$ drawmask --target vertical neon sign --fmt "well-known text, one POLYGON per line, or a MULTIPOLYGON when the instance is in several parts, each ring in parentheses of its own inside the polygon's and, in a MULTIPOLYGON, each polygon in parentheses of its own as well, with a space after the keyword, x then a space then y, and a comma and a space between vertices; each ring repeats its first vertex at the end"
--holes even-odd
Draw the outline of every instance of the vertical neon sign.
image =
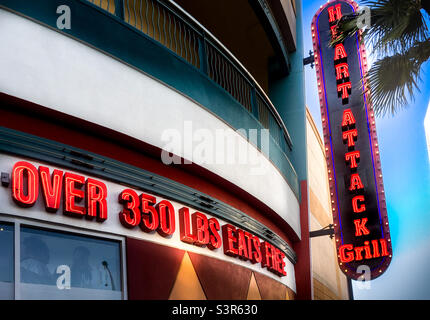
POLYGON ((356 270, 364 265, 370 268, 372 279, 378 277, 387 269, 392 257, 392 250, 383 185, 374 114, 364 89, 365 85, 361 80, 367 69, 367 63, 364 45, 360 44, 362 35, 360 30, 354 37, 348 38, 333 47, 329 46, 330 41, 337 38, 337 22, 342 16, 357 11, 358 5, 350 0, 330 1, 320 8, 314 17, 311 28, 314 49, 318 88, 321 111, 333 217, 335 229, 335 237, 339 267, 350 278, 357 279, 363 274, 356 270))

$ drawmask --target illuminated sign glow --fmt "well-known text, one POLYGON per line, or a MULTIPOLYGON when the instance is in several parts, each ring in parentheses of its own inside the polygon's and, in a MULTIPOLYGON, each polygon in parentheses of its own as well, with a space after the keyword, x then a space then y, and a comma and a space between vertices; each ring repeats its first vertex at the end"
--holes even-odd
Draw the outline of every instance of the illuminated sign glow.
MULTIPOLYGON (((75 218, 84 218, 102 223, 108 219, 108 205, 107 201, 108 191, 106 184, 100 181, 77 174, 56 169, 52 171, 47 167, 40 165, 38 169, 32 164, 25 161, 19 161, 14 164, 12 171, 12 199, 21 207, 29 207, 34 206, 40 194, 47 212, 54 214, 58 211, 62 200, 63 204, 63 214, 75 218)), ((229 224, 220 225, 219 221, 213 217, 209 218, 203 213, 196 211, 190 214, 191 208, 183 207, 178 210, 179 228, 179 240, 185 243, 213 250, 220 249, 223 245, 223 251, 225 255, 247 261, 253 264, 259 263, 264 268, 280 277, 286 276, 285 263, 286 255, 280 250, 268 242, 262 241, 256 236, 247 231, 229 224)), ((178 230, 174 206, 170 201, 163 199, 159 201, 153 196, 143 193, 139 194, 133 190, 128 188, 121 191, 118 196, 118 201, 122 208, 118 215, 119 221, 123 227, 130 229, 137 228, 143 232, 150 234, 155 232, 168 240, 178 230)))
POLYGON ((384 192, 374 116, 362 79, 367 69, 367 64, 361 30, 353 37, 348 38, 332 47, 328 44, 337 37, 337 23, 342 16, 358 11, 358 5, 350 0, 332 0, 322 6, 313 19, 311 28, 315 57, 316 70, 323 126, 324 139, 332 205, 338 261, 341 270, 350 278, 357 279, 362 275, 363 265, 370 269, 372 279, 378 277, 387 269, 392 257, 392 252, 384 192))

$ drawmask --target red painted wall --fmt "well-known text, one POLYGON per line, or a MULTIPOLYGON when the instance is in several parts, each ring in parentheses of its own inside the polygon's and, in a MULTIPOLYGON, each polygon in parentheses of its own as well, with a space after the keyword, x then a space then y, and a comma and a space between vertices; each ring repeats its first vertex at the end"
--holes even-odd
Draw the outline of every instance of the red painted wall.
POLYGON ((301 190, 302 200, 300 206, 301 238, 302 237, 301 241, 295 242, 293 248, 297 255, 297 262, 295 266, 297 297, 298 300, 311 300, 313 296, 312 281, 311 252, 309 229, 309 219, 308 196, 308 188, 307 181, 301 181, 301 190))

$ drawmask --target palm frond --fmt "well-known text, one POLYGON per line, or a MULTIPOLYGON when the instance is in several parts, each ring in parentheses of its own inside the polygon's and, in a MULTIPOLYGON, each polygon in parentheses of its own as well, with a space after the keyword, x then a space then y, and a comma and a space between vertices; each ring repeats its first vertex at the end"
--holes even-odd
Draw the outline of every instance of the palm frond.
POLYGON ((393 54, 405 52, 415 43, 423 41, 428 38, 428 31, 421 10, 421 0, 380 0, 378 1, 366 1, 365 4, 372 8, 371 24, 366 40, 375 53, 379 56, 385 55, 389 53, 393 54))
POLYGON ((388 114, 394 115, 398 110, 407 106, 412 99, 413 102, 415 89, 419 92, 420 71, 422 64, 430 58, 430 39, 416 44, 406 52, 402 53, 398 53, 392 56, 388 56, 376 61, 365 77, 367 81, 367 89, 370 94, 372 105, 377 116, 384 116, 388 114))
MULTIPOLYGON (((414 98, 414 91, 419 91, 420 73, 422 64, 430 59, 430 35, 423 12, 429 13, 430 7, 430 0, 366 0, 361 3, 371 8, 371 25, 363 34, 365 42, 372 50, 372 54, 378 58, 362 81, 366 84, 366 91, 371 93, 370 98, 377 116, 384 116, 388 114, 394 115, 399 110, 407 106, 414 98)), ((347 37, 351 37, 358 31, 357 24, 360 15, 356 13, 342 17, 337 26, 339 36, 336 41, 332 41, 331 45, 344 41, 347 37)))
MULTIPOLYGON (((363 5, 371 7, 371 27, 365 31, 364 37, 369 46, 373 48, 373 53, 380 57, 388 54, 394 54, 407 51, 414 43, 423 41, 429 37, 429 32, 425 23, 425 20, 421 11, 423 0, 371 0, 363 1, 363 5)), ((343 41, 348 37, 354 35, 357 30, 357 23, 360 18, 359 13, 354 13, 349 15, 345 15, 338 23, 339 38, 332 42, 330 46, 343 41)))
POLYGON ((329 44, 330 47, 332 47, 339 43, 343 42, 345 40, 349 37, 352 37, 359 30, 357 26, 359 15, 355 13, 352 14, 343 16, 337 23, 337 25, 338 35, 336 39, 332 39, 329 44))

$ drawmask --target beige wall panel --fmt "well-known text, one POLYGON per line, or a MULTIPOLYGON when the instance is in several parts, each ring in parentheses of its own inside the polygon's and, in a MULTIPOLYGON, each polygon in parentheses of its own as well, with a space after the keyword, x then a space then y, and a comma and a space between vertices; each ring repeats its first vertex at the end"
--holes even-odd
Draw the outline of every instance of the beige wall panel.
POLYGON ((195 271, 188 253, 185 253, 184 257, 181 263, 174 286, 173 287, 170 295, 169 300, 206 300, 206 297, 200 283, 197 275, 195 271))
POLYGON ((252 273, 251 279, 250 280, 250 284, 247 296, 247 300, 261 300, 261 296, 258 288, 254 274, 252 273))
MULTIPOLYGON (((313 120, 307 109, 307 135, 308 167, 310 226, 311 231, 322 229, 333 222, 331 210, 331 203, 324 147, 323 143, 313 120)), ((320 300, 335 299, 348 299, 348 291, 346 278, 339 269, 337 261, 335 241, 327 236, 315 237, 311 239, 311 248, 314 294, 314 299, 320 300)))

